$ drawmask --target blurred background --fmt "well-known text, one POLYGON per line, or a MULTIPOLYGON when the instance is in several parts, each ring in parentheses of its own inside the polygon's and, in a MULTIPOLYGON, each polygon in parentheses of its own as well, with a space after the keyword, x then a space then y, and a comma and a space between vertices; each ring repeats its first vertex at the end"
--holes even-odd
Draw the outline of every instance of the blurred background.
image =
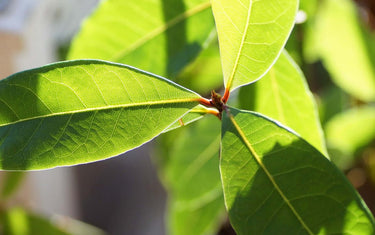
MULTIPOLYGON (((354 87, 361 83, 360 78, 353 76, 349 82, 338 70, 348 74, 359 73, 350 66, 338 68, 334 62, 339 58, 350 58, 356 45, 350 43, 360 40, 366 45, 364 58, 372 65, 373 73, 368 79, 372 85, 375 80, 375 43, 375 2, 371 0, 356 0, 355 13, 359 18, 350 22, 350 12, 342 11, 320 10, 308 0, 302 0, 297 24, 287 45, 287 49, 303 70, 317 101, 323 127, 325 129, 330 155, 335 163, 346 175, 364 199, 371 211, 375 213, 375 122, 374 99, 368 99, 364 90, 351 90, 350 86, 354 87), (357 39, 343 37, 339 33, 331 35, 328 21, 331 17, 338 19, 334 26, 357 39), (333 42, 342 48, 338 53, 333 55, 328 48, 319 47, 320 42, 331 47, 333 42), (355 33, 348 25, 354 23, 360 25, 355 33), (333 16, 326 13, 333 12, 333 16)), ((10 204, 24 208, 44 217, 78 226, 88 226, 69 219, 76 219, 95 226, 100 229, 91 228, 90 234, 116 234, 152 235, 165 234, 165 216, 167 195, 160 182, 151 157, 154 143, 148 143, 142 147, 118 157, 94 163, 72 167, 66 167, 42 171, 29 172, 25 176, 14 174, 14 179, 20 181, 21 186, 11 200, 10 204)), ((71 40, 80 27, 82 20, 92 12, 100 0, 0 0, 0 78, 4 78, 13 73, 65 59, 71 40)), ((230 229, 224 226, 221 230, 221 234, 231 234, 230 229)), ((0 172, 0 181, 4 182, 5 174, 0 172)))
MULTIPOLYGON (((67 216, 96 226, 111 234, 165 234, 164 221, 166 194, 159 182, 155 169, 150 160, 150 143, 122 156, 86 165, 31 172, 27 173, 21 187, 12 198, 12 204, 24 207, 48 218, 54 219, 58 215, 67 216)), ((0 0, 0 78, 4 78, 16 72, 40 66, 64 59, 71 40, 75 33, 79 30, 81 22, 98 4, 99 0, 64 0, 0 0)), ((0 179, 4 179, 5 174, 0 171, 0 179)))

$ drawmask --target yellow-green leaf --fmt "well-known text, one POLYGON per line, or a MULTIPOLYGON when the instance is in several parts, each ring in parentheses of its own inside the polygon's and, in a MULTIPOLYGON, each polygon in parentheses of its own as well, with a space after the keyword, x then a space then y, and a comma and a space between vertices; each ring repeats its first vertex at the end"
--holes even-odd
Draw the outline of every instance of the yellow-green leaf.
POLYGON ((371 101, 375 100, 375 66, 373 53, 375 50, 375 35, 369 35, 362 26, 357 14, 357 10, 353 1, 347 0, 325 0, 321 6, 321 9, 318 15, 317 20, 316 30, 314 31, 316 35, 315 40, 319 42, 317 47, 320 55, 325 65, 332 76, 334 82, 344 90, 350 94, 364 101, 371 101))
POLYGON ((298 5, 298 0, 212 0, 212 7, 218 33, 224 78, 226 89, 232 90, 238 87, 252 82, 263 76, 275 61, 281 52, 293 27, 298 5))
POLYGON ((0 81, 0 169, 15 170, 25 170, 40 169, 85 163, 100 160, 120 154, 139 146, 155 137, 199 103, 200 96, 195 93, 165 79, 128 66, 101 61, 88 60, 57 63, 35 69, 18 73, 0 81))
POLYGON ((291 128, 312 145, 323 153, 327 153, 322 130, 319 119, 316 105, 302 72, 285 50, 280 56, 277 61, 265 76, 260 80, 245 87, 241 87, 239 97, 242 108, 258 112, 274 119, 291 128))

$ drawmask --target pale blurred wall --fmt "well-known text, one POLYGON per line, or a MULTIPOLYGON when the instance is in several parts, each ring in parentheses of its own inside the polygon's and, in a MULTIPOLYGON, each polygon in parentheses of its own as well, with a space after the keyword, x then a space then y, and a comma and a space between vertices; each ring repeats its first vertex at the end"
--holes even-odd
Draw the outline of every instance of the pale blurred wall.
MULTIPOLYGON (((59 44, 69 40, 75 31, 79 28, 79 24, 84 16, 88 14, 96 4, 98 0, 89 0, 81 1, 67 0, 63 1, 57 0, 0 0, 0 78, 3 78, 13 73, 57 61, 56 48, 59 44)), ((78 207, 76 201, 74 174, 72 168, 60 168, 46 171, 33 172, 29 173, 26 184, 28 195, 24 196, 24 202, 38 212, 46 215, 59 214, 70 216, 75 218, 79 217, 78 207)))
MULTIPOLYGON (((165 235, 164 220, 164 212, 166 196, 158 180, 155 169, 152 164, 149 157, 149 146, 143 147, 113 159, 85 165, 68 168, 67 167, 29 173, 28 183, 26 189, 28 193, 24 194, 32 208, 41 213, 48 215, 59 214, 73 217, 97 225, 113 235, 129 234, 136 235, 165 235)), ((99 0, 11 0, 9 4, 0 14, 0 79, 15 72, 43 65, 57 60, 56 49, 58 45, 67 43, 78 29, 82 19, 90 13, 99 0)))

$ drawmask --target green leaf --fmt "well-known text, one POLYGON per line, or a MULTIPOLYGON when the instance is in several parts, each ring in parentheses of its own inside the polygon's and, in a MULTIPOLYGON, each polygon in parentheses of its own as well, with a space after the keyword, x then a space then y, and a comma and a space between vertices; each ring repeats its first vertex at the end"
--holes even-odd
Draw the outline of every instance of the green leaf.
POLYGON ((78 220, 66 216, 54 215, 53 216, 53 222, 56 226, 73 235, 107 235, 107 233, 100 229, 96 227, 78 220))
POLYGON ((222 71, 220 59, 220 55, 217 41, 215 40, 204 50, 201 53, 197 58, 197 59, 184 69, 178 77, 176 81, 180 84, 201 94, 208 94, 215 88, 220 88, 223 86, 222 77, 222 71))
POLYGON ((2 200, 6 200, 8 198, 14 193, 15 193, 18 188, 22 182, 24 178, 25 174, 24 172, 4 172, 5 176, 2 182, 1 198, 2 200))
POLYGON ((281 52, 293 27, 298 5, 298 0, 237 0, 233 1, 221 0, 213 0, 212 6, 217 28, 224 76, 224 80, 226 88, 232 90, 238 87, 252 82, 263 76, 275 61, 281 52))
POLYGON ((164 150, 164 154, 158 158, 162 163, 161 167, 164 178, 163 182, 167 187, 169 194, 167 219, 168 223, 169 234, 178 235, 184 235, 214 234, 219 228, 225 210, 224 207, 222 190, 219 171, 219 152, 220 130, 220 123, 217 117, 211 115, 187 127, 179 129, 178 136, 175 132, 169 133, 167 137, 163 136, 163 144, 168 147, 168 151, 164 150))
POLYGON ((318 99, 319 111, 321 122, 324 126, 326 122, 339 113, 342 112, 348 108, 349 108, 350 104, 350 98, 347 93, 346 94, 343 90, 336 86, 332 84, 324 88, 319 93, 318 99))
POLYGON ((327 122, 325 129, 328 146, 331 149, 338 150, 342 153, 341 158, 345 159, 336 159, 340 166, 344 168, 348 166, 350 162, 354 160, 354 156, 357 151, 365 146, 375 139, 375 107, 367 106, 358 108, 352 109, 337 115, 327 122))
POLYGON ((91 58, 107 60, 132 65, 159 75, 171 77, 176 76, 186 64, 190 62, 197 56, 207 40, 211 40, 209 36, 214 29, 214 23, 209 0, 140 0, 134 1, 108 0, 102 2, 97 9, 84 23, 80 32, 74 40, 68 56, 69 59, 91 58))
POLYGON ((165 79, 128 66, 101 61, 85 60, 58 63, 16 74, 0 82, 0 169, 24 170, 39 169, 85 163, 100 160, 117 155, 132 149, 152 139, 198 104, 200 96, 195 93, 165 79))
POLYGON ((375 222, 369 210, 345 177, 336 167, 317 150, 287 128, 278 123, 256 113, 229 108, 227 113, 223 114, 222 133, 222 145, 220 166, 224 192, 224 196, 231 223, 238 234, 362 234, 373 234, 375 230, 375 222))
POLYGON ((20 208, 13 208, 2 215, 2 229, 0 226, 0 233, 8 235, 65 235, 69 235, 69 234, 56 226, 49 221, 45 219, 35 215, 27 213, 27 212, 20 208))
POLYGON ((192 109, 180 119, 174 123, 165 130, 163 132, 165 133, 178 128, 182 126, 184 126, 199 120, 204 117, 204 115, 218 111, 211 109, 204 107, 206 106, 198 105, 192 109))
MULTIPOLYGON (((367 101, 375 100, 375 57, 371 54, 371 50, 366 44, 366 37, 358 18, 356 8, 353 2, 349 0, 326 0, 322 6, 318 16, 317 27, 315 31, 317 35, 315 39, 319 42, 319 52, 322 57, 324 63, 331 75, 335 83, 347 92, 360 99, 367 101)), ((375 45, 375 35, 371 40, 367 41, 374 49, 375 45)))
POLYGON ((250 85, 241 88, 239 96, 241 107, 250 110, 256 111, 274 119, 291 128, 298 133, 308 142, 323 153, 327 153, 324 141, 323 135, 315 102, 306 82, 302 72, 287 53, 284 51, 274 65, 262 79, 250 85))
POLYGON ((300 9, 306 13, 308 18, 313 17, 315 14, 317 10, 318 6, 318 0, 300 0, 300 9))

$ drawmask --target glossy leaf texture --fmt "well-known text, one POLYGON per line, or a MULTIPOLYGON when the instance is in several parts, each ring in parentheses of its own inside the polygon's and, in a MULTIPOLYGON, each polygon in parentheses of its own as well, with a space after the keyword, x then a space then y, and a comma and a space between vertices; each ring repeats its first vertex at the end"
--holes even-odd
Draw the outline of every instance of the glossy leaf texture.
POLYGON ((169 234, 178 235, 193 235, 214 234, 216 233, 223 220, 225 210, 224 206, 222 189, 219 170, 219 153, 220 131, 220 123, 218 118, 211 115, 187 127, 180 128, 178 132, 174 132, 163 135, 161 144, 166 148, 163 153, 159 158, 161 165, 161 175, 163 175, 163 182, 170 193, 168 201, 168 213, 167 218, 169 234))
POLYGON ((316 105, 302 72, 288 54, 284 51, 277 61, 265 76, 257 82, 241 88, 239 98, 241 108, 258 112, 274 119, 291 128, 298 133, 308 142, 323 153, 326 154, 326 148, 320 123, 316 105))
POLYGON ((263 76, 273 64, 281 52, 293 27, 298 5, 298 0, 236 0, 232 1, 224 0, 213 0, 212 7, 218 33, 224 78, 226 89, 232 90, 238 87, 252 82, 263 76))
POLYGON ((0 168, 10 170, 25 170, 40 169, 85 163, 100 160, 117 155, 137 147, 158 135, 192 108, 198 105, 199 95, 165 79, 128 66, 101 61, 88 60, 57 63, 13 75, 0 82, 0 168))
POLYGON ((222 130, 221 160, 220 165, 225 201, 231 223, 238 234, 363 234, 373 234, 375 226, 374 219, 365 204, 345 177, 334 165, 319 152, 296 134, 280 124, 257 113, 229 108, 227 113, 223 115, 222 130))
POLYGON ((364 101, 371 101, 375 100, 375 59, 374 55, 375 47, 375 34, 371 35, 363 26, 359 20, 354 2, 347 0, 326 0, 320 7, 321 9, 317 18, 317 24, 315 32, 316 35, 315 40, 319 42, 319 53, 323 60, 324 64, 332 76, 334 82, 348 93, 364 101))
POLYGON ((346 111, 335 116, 326 123, 325 130, 328 146, 333 152, 337 154, 335 161, 341 168, 346 168, 353 162, 356 152, 370 143, 375 139, 375 107, 369 106, 363 106, 365 107, 354 108, 346 111))
POLYGON ((68 56, 69 59, 79 59, 83 58, 100 59, 132 65, 159 75, 173 78, 190 62, 197 56, 207 41, 212 40, 209 35, 214 29, 214 23, 209 0, 140 0, 134 1, 108 0, 102 2, 97 9, 84 23, 80 32, 74 40, 68 56))

